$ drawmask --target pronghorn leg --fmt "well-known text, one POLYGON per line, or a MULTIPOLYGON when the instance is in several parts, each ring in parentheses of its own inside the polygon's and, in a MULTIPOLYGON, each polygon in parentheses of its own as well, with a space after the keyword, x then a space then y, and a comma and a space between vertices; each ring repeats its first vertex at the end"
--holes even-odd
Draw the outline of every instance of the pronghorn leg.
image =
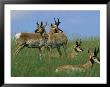
POLYGON ((67 56, 67 51, 66 53, 67 47, 66 45, 63 45, 65 55, 67 56))
POLYGON ((46 49, 45 48, 47 47, 43 46, 41 48, 42 51, 46 49))
POLYGON ((48 53, 49 58, 52 57, 52 48, 51 47, 47 47, 48 53))
POLYGON ((60 48, 61 47, 57 47, 57 50, 60 56, 62 56, 62 54, 60 48))
POLYGON ((20 46, 19 45, 15 52, 15 55, 17 55, 21 50, 22 49, 24 48, 24 45, 20 46))
POLYGON ((40 54, 39 55, 41 61, 42 53, 42 49, 40 47, 39 50, 40 54))

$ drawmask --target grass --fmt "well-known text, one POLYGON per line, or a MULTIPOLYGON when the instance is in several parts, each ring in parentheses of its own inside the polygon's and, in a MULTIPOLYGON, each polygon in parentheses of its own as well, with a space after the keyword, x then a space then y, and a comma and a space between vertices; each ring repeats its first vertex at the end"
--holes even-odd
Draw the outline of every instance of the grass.
MULTIPOLYGON (((11 76, 14 77, 99 77, 100 75, 100 65, 95 63, 93 67, 89 69, 84 72, 69 72, 71 71, 66 72, 62 72, 56 73, 55 70, 59 65, 68 64, 82 64, 86 63, 86 62, 88 58, 88 54, 87 52, 89 48, 93 50, 94 50, 95 47, 100 47, 99 38, 85 38, 83 39, 82 40, 82 48, 85 50, 81 53, 80 53, 73 59, 68 58, 64 56, 61 59, 58 55, 58 51, 57 53, 56 49, 53 49, 53 55, 56 57, 48 58, 47 51, 45 50, 43 51, 43 55, 44 55, 40 61, 39 54, 39 50, 35 48, 24 48, 17 56, 13 56, 13 52, 14 53, 16 48, 16 44, 15 44, 14 40, 12 40, 11 47, 11 76)), ((68 53, 71 52, 72 48, 72 43, 75 41, 70 41, 68 42, 67 51, 68 53)), ((62 51, 64 50, 62 49, 61 49, 62 51)), ((99 57, 99 54, 98 55, 99 57)))

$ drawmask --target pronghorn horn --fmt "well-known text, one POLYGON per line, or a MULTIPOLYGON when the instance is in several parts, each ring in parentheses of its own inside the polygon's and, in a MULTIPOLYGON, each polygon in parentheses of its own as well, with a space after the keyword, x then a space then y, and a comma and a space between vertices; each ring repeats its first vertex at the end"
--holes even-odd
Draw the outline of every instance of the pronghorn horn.
POLYGON ((46 24, 42 27, 46 27, 47 25, 47 21, 46 24))
POLYGON ((76 41, 76 44, 78 44, 78 41, 76 41))
POLYGON ((46 24, 43 26, 47 26, 47 21, 46 24))
POLYGON ((96 57, 96 47, 94 50, 94 54, 96 57))
POLYGON ((55 19, 54 17, 55 25, 57 25, 57 23, 55 19))
POLYGON ((39 26, 38 20, 36 24, 38 25, 36 26, 39 26))
POLYGON ((98 49, 95 48, 94 54, 96 57, 99 51, 99 46, 98 49))
POLYGON ((94 54, 96 57, 96 49, 95 47, 94 54))
POLYGON ((97 55, 99 51, 99 50, 99 46, 96 52, 97 55))
POLYGON ((43 26, 43 22, 41 20, 41 26, 43 26))
POLYGON ((52 26, 53 26, 52 22, 51 25, 52 26))
POLYGON ((59 20, 59 18, 56 19, 58 19, 57 26, 61 23, 59 20))

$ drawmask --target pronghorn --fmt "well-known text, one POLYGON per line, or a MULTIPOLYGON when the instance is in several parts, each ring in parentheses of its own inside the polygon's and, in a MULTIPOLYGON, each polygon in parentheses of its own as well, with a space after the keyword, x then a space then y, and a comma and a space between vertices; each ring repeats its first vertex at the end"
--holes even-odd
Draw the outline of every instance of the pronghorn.
POLYGON ((83 49, 81 47, 82 42, 80 38, 80 42, 76 41, 74 46, 73 44, 73 49, 71 53, 68 54, 68 58, 74 58, 78 53, 83 51, 83 49))
MULTIPOLYGON (((56 25, 51 24, 50 28, 50 32, 48 33, 48 37, 47 46, 50 47, 50 52, 48 53, 52 54, 50 53, 52 48, 57 48, 57 50, 60 56, 62 56, 62 51, 61 53, 60 47, 63 46, 65 54, 66 54, 67 42, 68 41, 67 37, 64 33, 60 32, 57 33, 53 32, 54 29, 59 30, 57 28, 59 27, 56 27, 56 25)), ((57 24, 58 26, 59 24, 59 20, 57 24)))
POLYGON ((40 24, 38 28, 40 28, 37 30, 40 30, 36 33, 29 33, 25 32, 17 33, 15 36, 15 40, 17 44, 18 47, 17 48, 15 52, 15 55, 19 53, 24 47, 33 48, 39 48, 40 54, 41 57, 41 49, 44 45, 45 46, 46 41, 47 39, 46 40, 44 33, 43 35, 46 25, 44 27, 42 22, 41 21, 41 26, 40 24))
POLYGON ((95 62, 99 64, 100 64, 100 62, 97 57, 98 51, 99 53, 99 47, 96 51, 96 47, 94 51, 95 52, 88 51, 89 55, 89 59, 88 60, 85 64, 77 65, 62 65, 58 67, 55 71, 55 72, 59 72, 68 71, 68 70, 71 71, 85 71, 87 69, 92 67, 94 63, 95 62))

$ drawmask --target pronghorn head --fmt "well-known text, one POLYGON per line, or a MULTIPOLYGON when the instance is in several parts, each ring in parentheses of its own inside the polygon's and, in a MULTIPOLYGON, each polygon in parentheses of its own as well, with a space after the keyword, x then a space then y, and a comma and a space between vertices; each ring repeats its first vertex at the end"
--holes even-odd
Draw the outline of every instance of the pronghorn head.
POLYGON ((100 64, 100 61, 97 55, 98 55, 99 49, 100 48, 96 49, 96 47, 93 53, 91 50, 88 50, 89 56, 89 61, 90 59, 91 63, 95 63, 93 62, 100 64))
POLYGON ((44 26, 42 20, 40 25, 37 21, 36 25, 37 23, 37 30, 36 28, 35 33, 38 33, 43 34, 45 31, 46 33, 45 28, 47 25, 47 21, 45 25, 44 26))
POLYGON ((50 31, 54 33, 58 33, 58 28, 55 24, 54 26, 51 22, 50 31))
POLYGON ((52 22, 50 28, 52 32, 57 33, 59 32, 59 28, 58 27, 61 22, 60 22, 58 17, 57 19, 58 21, 55 20, 55 19, 54 17, 54 21, 56 23, 52 24, 52 22))
POLYGON ((80 41, 78 42, 77 40, 75 43, 74 50, 77 52, 82 52, 83 50, 81 47, 82 42, 80 38, 80 41))

